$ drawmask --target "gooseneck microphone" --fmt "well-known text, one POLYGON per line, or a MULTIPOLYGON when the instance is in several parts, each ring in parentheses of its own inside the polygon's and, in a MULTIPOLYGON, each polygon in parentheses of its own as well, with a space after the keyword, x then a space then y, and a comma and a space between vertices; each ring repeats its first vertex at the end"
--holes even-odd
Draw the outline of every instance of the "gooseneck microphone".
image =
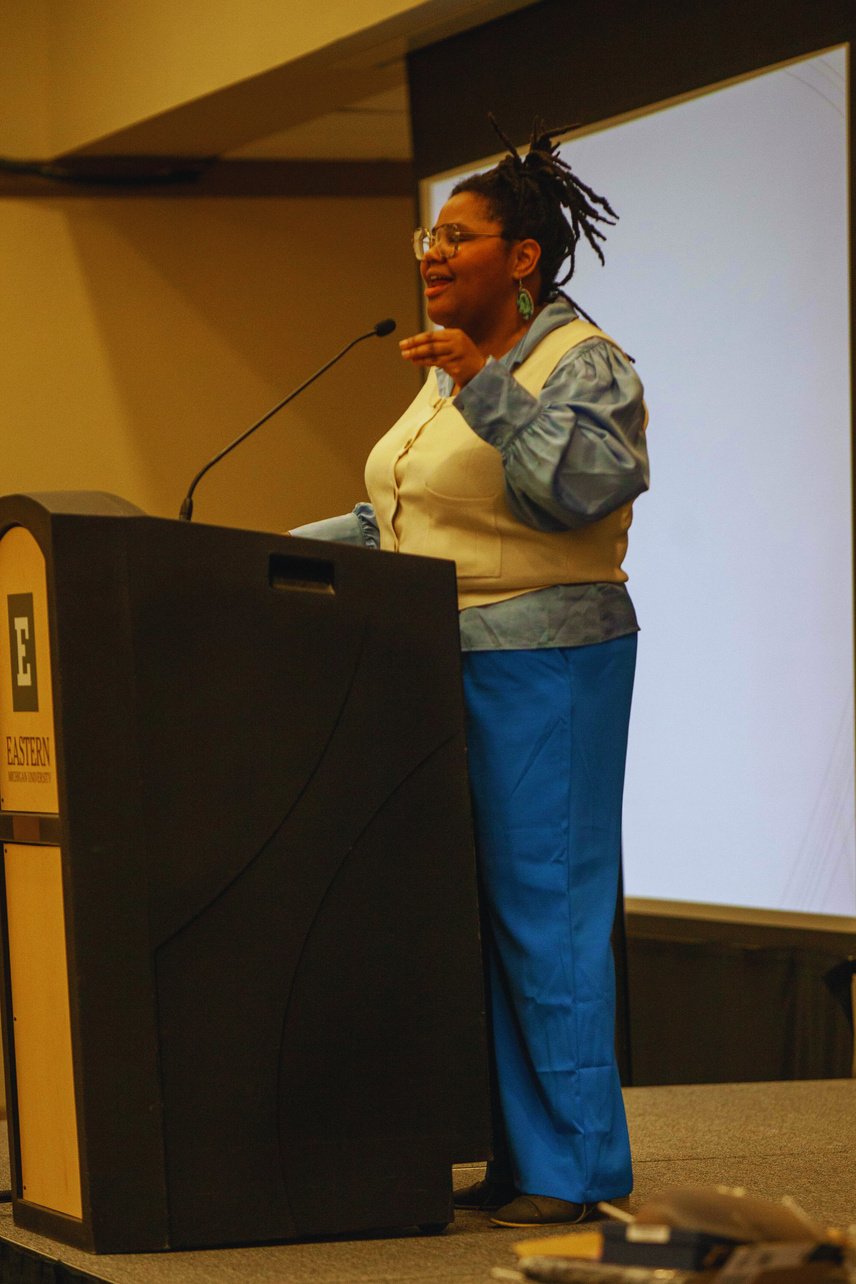
POLYGON ((247 429, 205 464, 192 480, 180 509, 179 518, 190 522, 193 512, 193 494, 199 482, 209 470, 238 446, 274 415, 282 409, 336 363, 357 344, 370 337, 384 337, 397 329, 395 320, 388 318, 378 322, 373 328, 352 340, 303 383, 274 406, 261 418, 247 429))

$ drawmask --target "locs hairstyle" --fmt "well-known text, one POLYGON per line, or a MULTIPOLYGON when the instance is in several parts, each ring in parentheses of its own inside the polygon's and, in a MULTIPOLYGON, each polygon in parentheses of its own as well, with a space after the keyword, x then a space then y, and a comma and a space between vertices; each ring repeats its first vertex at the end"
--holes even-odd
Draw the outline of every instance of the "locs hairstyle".
MULTIPOLYGON (((493 169, 465 178, 454 186, 452 195, 467 191, 480 196, 486 201, 492 217, 501 224, 505 238, 511 240, 533 238, 541 247, 541 290, 538 302, 543 303, 559 294, 559 287, 573 277, 578 243, 582 235, 603 264, 604 258, 601 243, 606 237, 597 224, 614 225, 618 218, 608 201, 583 183, 558 153, 558 145, 554 140, 575 127, 571 126, 548 129, 542 120, 535 118, 527 154, 522 157, 501 129, 493 115, 489 114, 489 121, 509 152, 493 169), (557 280, 561 267, 567 260, 567 271, 557 280)), ((588 315, 575 303, 578 312, 588 315)))

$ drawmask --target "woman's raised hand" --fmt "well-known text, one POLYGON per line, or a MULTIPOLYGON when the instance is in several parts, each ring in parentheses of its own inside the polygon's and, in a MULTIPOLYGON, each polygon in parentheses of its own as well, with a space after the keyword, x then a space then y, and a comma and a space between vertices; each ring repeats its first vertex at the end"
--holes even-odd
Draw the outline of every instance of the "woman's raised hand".
POLYGON ((467 334, 460 329, 444 328, 422 333, 400 341, 399 346, 403 358, 420 367, 436 366, 447 372, 454 380, 458 388, 465 386, 486 364, 485 358, 467 334))

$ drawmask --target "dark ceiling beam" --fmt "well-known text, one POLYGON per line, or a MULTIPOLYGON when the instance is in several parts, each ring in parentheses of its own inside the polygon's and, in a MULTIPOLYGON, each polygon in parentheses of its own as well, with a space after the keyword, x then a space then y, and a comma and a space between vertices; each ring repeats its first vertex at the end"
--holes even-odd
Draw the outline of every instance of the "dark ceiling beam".
POLYGON ((64 158, 61 162, 33 163, 24 170, 17 161, 14 168, 4 169, 0 161, 0 197, 14 198, 133 197, 185 198, 242 197, 355 197, 412 196, 414 188, 413 167, 409 161, 367 160, 215 160, 193 157, 102 156, 96 157, 64 158))

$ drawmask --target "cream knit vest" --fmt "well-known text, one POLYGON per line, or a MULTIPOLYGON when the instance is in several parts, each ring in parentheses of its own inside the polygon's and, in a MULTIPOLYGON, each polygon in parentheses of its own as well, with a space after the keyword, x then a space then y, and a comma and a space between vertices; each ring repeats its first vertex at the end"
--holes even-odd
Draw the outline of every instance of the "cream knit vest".
MULTIPOLYGON (((597 521, 573 531, 543 532, 530 528, 513 517, 506 503, 503 467, 499 452, 474 433, 450 399, 439 396, 435 372, 432 368, 421 392, 368 456, 365 475, 368 492, 378 520, 381 549, 455 560, 460 608, 483 605, 560 583, 623 582, 628 578, 621 568, 627 547, 633 505, 628 504, 597 521)), ((571 349, 593 336, 614 342, 600 330, 577 318, 547 334, 513 376, 536 397, 560 359, 571 349)))

